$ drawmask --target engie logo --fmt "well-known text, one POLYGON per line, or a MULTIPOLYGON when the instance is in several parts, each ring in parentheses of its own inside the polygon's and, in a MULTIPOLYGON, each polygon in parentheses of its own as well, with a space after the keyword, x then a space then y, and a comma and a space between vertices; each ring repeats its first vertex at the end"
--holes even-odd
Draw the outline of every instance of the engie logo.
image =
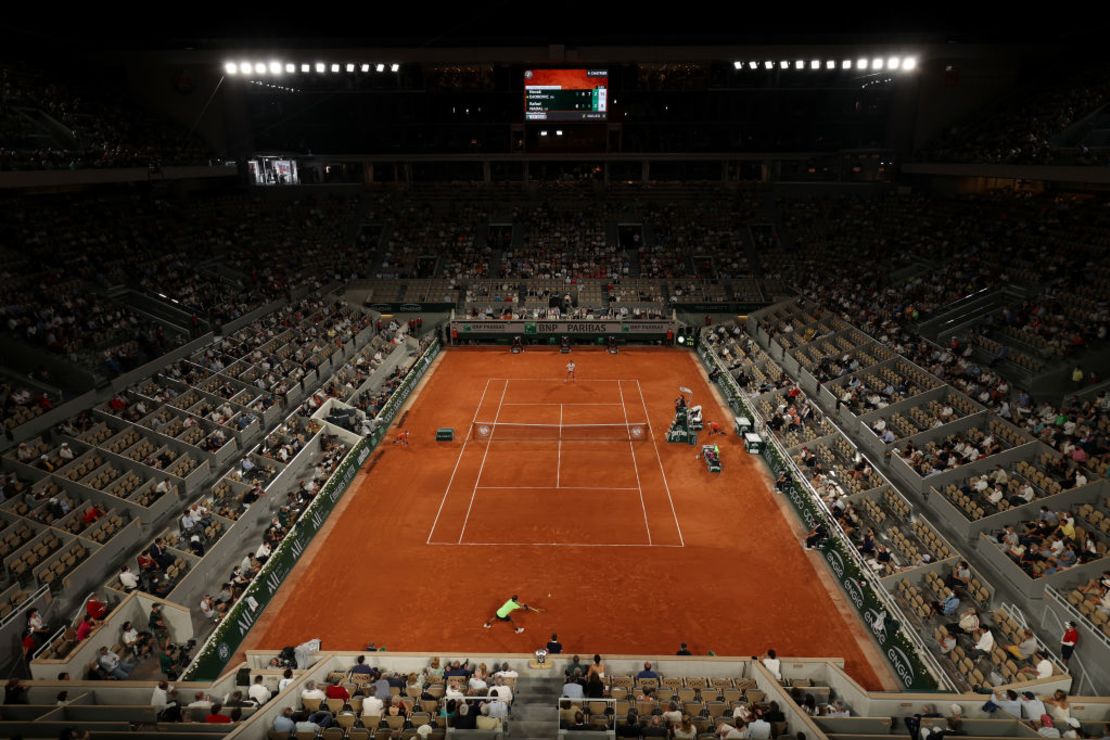
POLYGON ((887 656, 891 663, 895 671, 906 687, 912 686, 915 679, 915 673, 912 667, 912 663, 906 654, 900 648, 892 646, 887 651, 887 656))
POLYGON ((886 625, 887 613, 885 610, 877 611, 873 609, 868 609, 862 612, 865 620, 880 643, 884 645, 887 640, 886 625))
POLYGON ((857 609, 862 611, 864 607, 864 596, 859 582, 853 578, 844 578, 843 585, 846 593, 857 609))
POLYGON ((845 566, 841 556, 836 550, 830 550, 826 552, 826 558, 834 572, 838 578, 843 578, 845 570, 845 566))

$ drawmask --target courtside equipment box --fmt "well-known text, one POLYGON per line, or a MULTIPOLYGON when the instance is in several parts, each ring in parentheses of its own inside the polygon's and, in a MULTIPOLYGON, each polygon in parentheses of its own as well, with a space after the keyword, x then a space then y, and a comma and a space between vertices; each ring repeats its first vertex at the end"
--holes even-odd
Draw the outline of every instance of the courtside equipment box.
POLYGON ((761 436, 751 432, 744 434, 745 449, 748 453, 758 453, 763 450, 765 443, 761 436))
POLYGON ((737 435, 742 437, 747 434, 753 431, 754 426, 750 419, 738 416, 734 418, 735 431, 737 435))
POLYGON ((435 437, 436 441, 453 441, 454 437, 454 428, 439 428, 436 432, 435 437))

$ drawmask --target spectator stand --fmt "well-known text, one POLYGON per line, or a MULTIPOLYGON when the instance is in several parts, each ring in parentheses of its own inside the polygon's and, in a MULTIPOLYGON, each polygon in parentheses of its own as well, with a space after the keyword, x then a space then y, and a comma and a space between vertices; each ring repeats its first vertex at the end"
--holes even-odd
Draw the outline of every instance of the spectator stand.
POLYGON ((927 390, 858 416, 858 438, 860 446, 868 453, 878 458, 883 459, 906 440, 920 433, 932 430, 948 430, 950 425, 971 417, 981 418, 987 411, 963 394, 945 385, 927 390))
POLYGON ((976 539, 981 532, 996 530, 1013 519, 1004 515, 1022 511, 1024 518, 1033 518, 1043 504, 1055 509, 1073 504, 1094 504, 1103 484, 1094 473, 1087 472, 1088 483, 1083 486, 1074 486, 1074 482, 1060 475, 1060 470, 1069 467, 1061 455, 1039 441, 1034 447, 1026 451, 1024 458, 1006 465, 983 470, 942 486, 931 485, 930 508, 944 516, 948 524, 969 540, 976 539), (1005 483, 998 483, 1000 469, 1006 477, 1005 483), (1032 497, 1028 502, 1023 498, 1031 493, 1032 497))
POLYGON ((1018 592, 1032 599, 1041 599, 1046 586, 1062 587, 1078 578, 1095 578, 1110 568, 1110 532, 1102 531, 1103 523, 1110 514, 1105 481, 1100 481, 1086 487, 1093 491, 1081 489, 1070 493, 1075 499, 1097 497, 1094 503, 1055 501, 1055 505, 1067 507, 1053 510, 1061 520, 1066 513, 1074 518, 1075 537, 1067 537, 1053 527, 1053 533, 1046 537, 1025 537, 1026 528, 1040 519, 1027 509, 1007 512, 998 516, 998 522, 1003 529, 979 533, 979 549, 986 562, 1018 592), (1047 557, 1023 560, 1014 547, 1004 542, 1007 527, 1012 528, 1029 552, 1040 550, 1042 539, 1046 547, 1049 539, 1061 539, 1077 553, 1082 554, 1089 538, 1094 551, 1070 567, 1059 561, 1057 572, 1045 576, 1047 557))
POLYGON ((914 493, 923 494, 931 487, 943 486, 976 472, 985 472, 997 465, 1006 465, 1017 461, 1036 449, 1035 440, 1022 430, 987 414, 980 413, 951 423, 943 428, 931 429, 910 437, 904 446, 894 450, 889 459, 892 476, 914 493), (948 451, 949 462, 945 464, 939 456, 944 448, 961 444, 971 446, 968 453, 960 453, 954 450, 948 451))
MULTIPOLYGON (((894 552, 891 560, 897 569, 910 564, 910 573, 926 582, 935 582, 937 568, 950 568, 956 561, 959 553, 921 518, 911 519, 911 505, 889 486, 869 492, 845 496, 838 480, 819 472, 811 479, 824 487, 814 487, 822 496, 839 531, 859 542, 861 530, 868 526, 877 533, 880 542, 885 535, 894 552), (896 525, 886 532, 879 531, 885 522, 898 519, 906 520, 909 536, 896 525), (922 549, 929 554, 929 563, 920 557, 922 549)), ((931 613, 920 596, 920 589, 901 575, 887 575, 882 580, 883 587, 895 593, 906 606, 908 614, 914 614, 916 619, 927 618, 931 613), (919 598, 902 598, 908 595, 919 598)), ((960 679, 964 686, 982 685, 982 673, 976 666, 949 664, 946 670, 960 679)), ((1005 658, 1000 661, 993 655, 992 666, 1004 675, 1007 670, 1005 658)), ((975 595, 981 599, 989 598, 990 593, 980 581, 975 595)), ((817 463, 822 454, 807 453, 805 457, 817 463)), ((1016 674, 1011 671, 1009 677, 1012 682, 1016 674)))
MULTIPOLYGON (((348 432, 340 435, 334 425, 309 422, 316 430, 265 489, 266 496, 251 506, 250 514, 230 523, 214 517, 214 524, 219 524, 221 530, 206 548, 204 556, 176 585, 168 598, 176 603, 192 606, 198 604, 204 594, 218 591, 218 584, 227 578, 226 574, 247 555, 252 555, 281 508, 291 508, 297 496, 300 483, 305 482, 311 486, 322 485, 326 480, 315 483, 314 476, 328 476, 358 438, 348 432), (324 451, 325 436, 329 440, 330 450, 324 451)), ((196 613, 197 635, 205 635, 210 624, 205 624, 202 615, 196 613)), ((295 419, 304 420, 296 411, 285 424, 289 424, 295 419)), ((284 434, 281 427, 271 436, 284 434)))
MULTIPOLYGON (((743 334, 722 341, 720 327, 706 327, 702 335, 716 335, 719 340, 702 342, 702 356, 711 370, 711 376, 720 384, 734 412, 752 419, 759 430, 767 430, 765 452, 774 473, 786 473, 789 484, 783 489, 807 528, 823 524, 827 532, 826 539, 819 545, 844 587, 860 598, 854 600, 862 617, 870 623, 881 610, 900 625, 906 623, 906 619, 878 576, 865 561, 842 522, 852 529, 851 518, 837 516, 822 496, 823 492, 835 503, 837 499, 890 485, 882 475, 856 454, 850 442, 839 429, 834 434, 815 440, 813 452, 806 444, 787 451, 750 395, 737 386, 718 355, 726 343, 733 343, 732 363, 744 368, 746 353, 743 334), (845 577, 853 585, 845 586, 845 577), (830 493, 830 482, 836 490, 830 493)), ((899 651, 913 653, 918 660, 908 674, 913 681, 935 681, 944 686, 953 685, 920 636, 915 632, 903 629, 890 634, 885 627, 874 635, 880 645, 900 643, 899 651)), ((774 366, 775 377, 783 376, 781 370, 774 366)), ((756 357, 765 358, 761 351, 755 351, 756 357)), ((794 400, 805 401, 804 394, 794 400)))

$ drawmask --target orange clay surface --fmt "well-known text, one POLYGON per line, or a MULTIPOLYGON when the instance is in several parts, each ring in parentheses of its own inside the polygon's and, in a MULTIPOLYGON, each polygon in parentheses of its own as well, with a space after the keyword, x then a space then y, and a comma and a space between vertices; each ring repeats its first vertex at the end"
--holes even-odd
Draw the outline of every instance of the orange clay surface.
POLYGON ((781 656, 844 657, 847 669, 865 688, 880 689, 879 681, 772 497, 760 459, 747 453, 731 429, 731 415, 715 401, 692 351, 629 348, 614 356, 600 350, 578 350, 568 356, 551 349, 531 349, 517 356, 504 349, 448 349, 397 426, 412 433, 410 447, 384 443, 370 458, 324 530, 302 558, 244 645, 248 649, 276 649, 318 636, 327 649, 358 650, 371 641, 392 651, 463 653, 470 651, 531 652, 556 630, 568 653, 672 654, 684 640, 696 654, 756 655, 773 646, 781 656), (650 432, 644 439, 599 441, 514 439, 501 426, 490 443, 469 435, 473 420, 557 425, 648 423, 650 432), (710 474, 697 456, 707 432, 700 433, 698 446, 670 444, 664 440, 680 385, 694 390, 691 403, 704 405, 704 419, 718 421, 729 434, 712 438, 720 447, 723 472, 710 474), (514 614, 526 631, 518 636, 507 624, 481 625, 513 593, 545 612, 514 614), (451 444, 433 441, 438 427, 454 427, 457 437, 451 444), (576 383, 564 383, 568 358, 577 363, 576 383))

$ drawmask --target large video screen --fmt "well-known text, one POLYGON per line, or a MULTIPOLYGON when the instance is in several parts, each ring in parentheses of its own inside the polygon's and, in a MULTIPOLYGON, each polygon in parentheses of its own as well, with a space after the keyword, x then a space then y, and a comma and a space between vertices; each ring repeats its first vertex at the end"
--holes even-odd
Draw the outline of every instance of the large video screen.
POLYGON ((524 72, 525 99, 525 121, 548 121, 559 122, 582 121, 607 121, 607 98, 608 70, 590 69, 531 69, 524 72))

